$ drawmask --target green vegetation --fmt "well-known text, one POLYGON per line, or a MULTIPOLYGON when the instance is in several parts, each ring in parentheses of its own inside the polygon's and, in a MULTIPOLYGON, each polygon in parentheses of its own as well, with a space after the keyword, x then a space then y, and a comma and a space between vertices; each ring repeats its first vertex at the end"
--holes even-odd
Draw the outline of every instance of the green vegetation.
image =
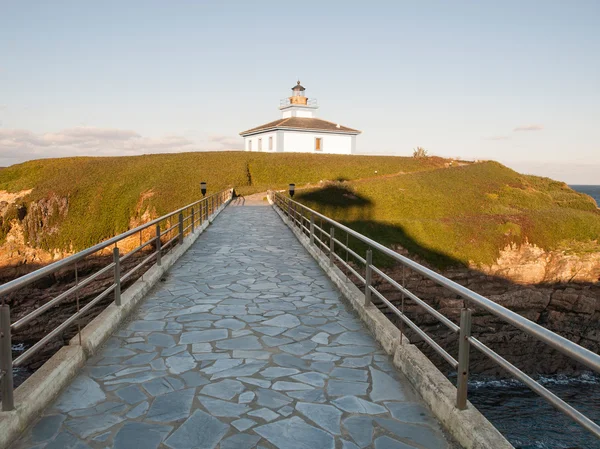
POLYGON ((0 216, 0 245, 4 243, 9 232, 11 228, 11 222, 16 219, 18 219, 18 209, 16 205, 11 205, 4 213, 4 215, 0 216))
MULTIPOLYGON (((548 249, 575 248, 579 251, 589 250, 600 234, 600 216, 592 199, 569 189, 565 184, 548 179, 521 175, 497 163, 455 164, 439 157, 388 157, 230 152, 210 152, 150 155, 131 157, 97 158, 83 157, 32 161, 0 170, 0 189, 12 192, 33 189, 32 193, 19 201, 26 204, 54 197, 68 199, 68 213, 63 214, 51 203, 46 224, 55 228, 52 233, 26 228, 26 232, 45 234, 29 240, 42 247, 80 250, 128 229, 131 218, 139 212, 142 195, 144 211, 148 206, 159 216, 200 198, 199 181, 207 181, 210 193, 231 186, 244 195, 272 189, 286 189, 289 181, 308 188, 299 191, 296 198, 319 210, 388 245, 398 244, 440 266, 470 261, 491 262, 507 243, 528 241, 548 249)), ((0 224, 0 239, 6 234, 6 217, 0 224)))
POLYGON ((422 147, 415 147, 417 148, 413 149, 413 157, 416 158, 425 158, 429 156, 428 151, 426 150, 422 147))
POLYGON ((313 189, 299 193, 296 199, 387 245, 400 245, 440 267, 456 264, 479 263, 492 263, 507 244, 528 242, 550 250, 600 251, 600 212, 591 198, 572 190, 565 184, 546 178, 521 175, 493 161, 470 165, 371 180, 340 183, 319 190, 313 189))
MULTIPOLYGON (((135 216, 141 194, 152 192, 144 203, 160 216, 200 198, 199 181, 207 181, 210 193, 233 186, 241 194, 250 194, 273 188, 286 188, 290 181, 300 185, 333 179, 350 180, 373 176, 432 169, 443 166, 444 160, 440 158, 430 158, 425 161, 416 161, 409 158, 319 155, 317 164, 313 155, 301 154, 277 154, 234 152, 204 152, 101 158, 82 157, 38 160, 12 166, 0 171, 0 190, 15 192, 32 188, 33 192, 21 201, 28 203, 51 197, 68 198, 68 214, 59 224, 57 232, 27 239, 46 249, 55 248, 80 250, 128 229, 131 217, 135 216)), ((3 221, 1 237, 6 234, 3 221)))

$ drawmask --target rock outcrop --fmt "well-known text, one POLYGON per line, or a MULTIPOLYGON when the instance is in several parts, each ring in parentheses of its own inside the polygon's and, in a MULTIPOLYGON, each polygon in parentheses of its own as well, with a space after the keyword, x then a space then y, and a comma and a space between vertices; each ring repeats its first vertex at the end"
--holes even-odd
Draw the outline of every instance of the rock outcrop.
MULTIPOLYGON (((67 197, 60 197, 55 195, 35 201, 26 201, 31 189, 14 194, 9 194, 0 190, 0 219, 6 231, 4 241, 0 241, 0 283, 8 281, 72 254, 74 251, 55 248, 49 243, 49 239, 59 231, 59 226, 69 212, 69 201, 67 197)), ((141 195, 129 224, 129 229, 134 228, 157 217, 156 210, 149 205, 147 200, 154 195, 154 191, 150 190, 141 195)), ((142 242, 150 240, 155 234, 155 229, 148 228, 119 242, 118 246, 123 253, 135 248, 142 242)), ((97 256, 104 256, 112 254, 112 248, 100 252, 97 256)))
MULTIPOLYGON (((441 273, 454 281, 525 317, 530 320, 595 352, 600 352, 600 283, 542 283, 524 286, 508 280, 465 268, 451 270, 441 273)), ((521 369, 529 373, 546 374, 579 372, 585 368, 499 318, 481 308, 468 304, 473 309, 472 332, 474 336, 521 369)), ((407 274, 407 288, 433 307, 458 324, 460 320, 460 312, 466 303, 456 295, 417 274, 407 274)), ((404 299, 404 310, 407 315, 455 357, 458 353, 457 336, 412 301, 404 299)), ((494 363, 473 349, 471 355, 473 372, 501 376, 507 374, 494 363)), ((412 342, 416 343, 444 371, 450 372, 449 366, 424 342, 404 325, 403 328, 412 342)), ((393 288, 380 280, 376 280, 378 288, 400 309, 402 302, 401 295, 393 288)), ((394 268, 386 271, 396 279, 401 279, 401 268, 394 268)), ((399 319, 387 310, 387 306, 379 305, 400 327, 399 319)))
POLYGON ((32 190, 26 190, 16 193, 0 192, 0 220, 2 224, 4 233, 3 238, 0 242, 0 283, 13 279, 54 261, 67 256, 71 252, 48 247, 46 243, 47 238, 57 232, 59 222, 68 214, 68 198, 54 195, 37 201, 24 201, 32 190))
POLYGON ((547 251, 535 245, 527 243, 522 245, 512 244, 501 250, 498 258, 492 265, 471 266, 487 274, 507 279, 519 284, 527 285, 544 283, 593 282, 598 282, 600 278, 600 243, 598 247, 598 251, 580 254, 570 254, 565 251, 547 251))

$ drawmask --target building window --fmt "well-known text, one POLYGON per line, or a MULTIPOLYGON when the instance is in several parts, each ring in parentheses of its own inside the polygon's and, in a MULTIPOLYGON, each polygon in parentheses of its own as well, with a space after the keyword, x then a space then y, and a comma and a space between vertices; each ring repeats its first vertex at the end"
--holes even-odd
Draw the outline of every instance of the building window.
POLYGON ((322 138, 315 138, 315 151, 322 151, 322 146, 323 146, 322 142, 322 138))
POLYGON ((273 138, 271 135, 269 138, 269 150, 272 151, 273 149, 273 138))
POLYGON ((252 151, 252 141, 250 138, 248 141, 248 147, 249 151, 252 151))
POLYGON ((258 151, 262 151, 262 138, 259 138, 258 141, 258 151))

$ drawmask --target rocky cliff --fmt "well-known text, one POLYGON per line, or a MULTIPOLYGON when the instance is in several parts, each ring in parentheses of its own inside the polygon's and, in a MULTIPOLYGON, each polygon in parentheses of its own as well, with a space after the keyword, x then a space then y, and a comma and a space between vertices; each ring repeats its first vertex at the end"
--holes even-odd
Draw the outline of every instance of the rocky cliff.
POLYGON ((548 251, 527 242, 521 245, 513 243, 501 250, 498 258, 493 264, 477 266, 473 263, 472 267, 492 276, 504 278, 516 283, 526 285, 545 283, 596 282, 600 280, 600 244, 597 251, 574 254, 567 251, 548 251))
MULTIPOLYGON (((27 201, 31 189, 12 194, 0 190, 0 228, 3 232, 0 236, 0 282, 6 282, 35 270, 54 261, 59 260, 73 253, 74 251, 54 248, 48 240, 59 232, 59 226, 69 212, 69 198, 54 195, 35 201, 27 201)), ((154 196, 154 190, 149 190, 141 194, 134 211, 129 221, 129 229, 134 228, 157 217, 156 209, 148 204, 148 200, 154 196)), ((138 246, 141 238, 145 242, 154 236, 155 230, 149 228, 144 230, 138 235, 122 240, 118 245, 123 253, 138 246)), ((103 251, 96 256, 105 256, 111 251, 103 251)))
POLYGON ((66 256, 71 253, 66 251, 48 247, 46 243, 47 238, 57 232, 59 222, 67 215, 69 208, 68 198, 54 195, 37 201, 25 201, 32 190, 25 190, 16 193, 0 192, 0 282, 5 282, 66 256))
MULTIPOLYGON (((522 253, 520 268, 512 270, 510 266, 502 266, 509 258, 500 259, 495 267, 504 277, 496 276, 472 269, 458 268, 441 272, 448 278, 589 349, 596 353, 600 352, 600 284, 597 277, 600 266, 597 253, 580 262, 567 255, 568 260, 527 248, 522 253), (578 267, 579 283, 568 277, 574 267, 578 267), (524 285, 523 281, 528 278, 545 280, 534 284, 524 285), (528 275, 523 266, 535 265, 534 274, 528 275), (538 253, 540 261, 536 264, 526 256, 538 253), (514 280, 507 275, 518 273, 514 280)), ((484 310, 469 304, 473 311, 473 335, 524 371, 539 374, 570 373, 582 371, 583 367, 484 310)), ((406 287, 426 302, 458 324, 460 320, 460 310, 466 305, 462 299, 431 281, 406 270, 406 287)), ((456 357, 458 349, 457 337, 412 301, 404 299, 405 313, 447 350, 456 357)), ((473 372, 501 376, 506 374, 492 362, 474 350, 471 352, 473 372)), ((433 358, 442 370, 450 372, 448 365, 404 325, 404 329, 412 342, 416 343, 427 355, 433 358)), ((401 294, 381 280, 376 280, 377 287, 400 309, 402 303, 401 294)), ((402 268, 398 267, 386 270, 396 279, 402 279, 402 268)), ((384 305, 379 304, 383 311, 401 327, 399 320, 384 305)))

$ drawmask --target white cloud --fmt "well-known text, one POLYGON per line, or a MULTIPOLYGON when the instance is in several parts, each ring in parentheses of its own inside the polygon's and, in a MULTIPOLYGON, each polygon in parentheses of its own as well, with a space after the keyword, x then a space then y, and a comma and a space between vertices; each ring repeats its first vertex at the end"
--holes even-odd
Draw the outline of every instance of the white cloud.
POLYGON ((124 150, 132 152, 159 152, 163 151, 168 152, 178 151, 195 143, 190 140, 180 136, 163 136, 165 137, 155 138, 141 137, 133 139, 129 139, 124 142, 123 147, 124 150))
POLYGON ((183 136, 173 135, 167 135, 159 137, 151 137, 143 136, 132 130, 112 128, 103 128, 82 126, 54 132, 36 134, 28 130, 18 129, 0 129, 0 166, 6 166, 33 159, 74 156, 113 156, 154 153, 171 153, 187 151, 218 151, 243 149, 243 141, 239 136, 221 135, 211 135, 196 142, 183 136))
POLYGON ((181 136, 144 137, 132 130, 109 128, 85 127, 78 127, 54 132, 37 134, 27 130, 17 129, 0 129, 0 166, 6 166, 32 159, 73 156, 111 156, 152 153, 176 152, 197 150, 193 141, 181 136))
POLYGON ((510 138, 510 136, 502 135, 498 135, 500 136, 494 136, 486 138, 486 140, 498 141, 503 140, 509 140, 510 138))
POLYGON ((42 135, 43 140, 48 142, 53 145, 70 144, 76 144, 97 141, 128 141, 132 139, 141 137, 136 132, 129 130, 114 129, 106 128, 84 127, 77 127, 79 128, 68 129, 55 133, 47 133, 42 135))
POLYGON ((243 149, 243 140, 239 136, 217 135, 209 135, 206 142, 208 147, 215 150, 228 150, 243 149))
POLYGON ((540 131, 544 129, 544 126, 539 124, 533 124, 529 125, 524 125, 518 126, 513 130, 514 132, 527 131, 540 131))

